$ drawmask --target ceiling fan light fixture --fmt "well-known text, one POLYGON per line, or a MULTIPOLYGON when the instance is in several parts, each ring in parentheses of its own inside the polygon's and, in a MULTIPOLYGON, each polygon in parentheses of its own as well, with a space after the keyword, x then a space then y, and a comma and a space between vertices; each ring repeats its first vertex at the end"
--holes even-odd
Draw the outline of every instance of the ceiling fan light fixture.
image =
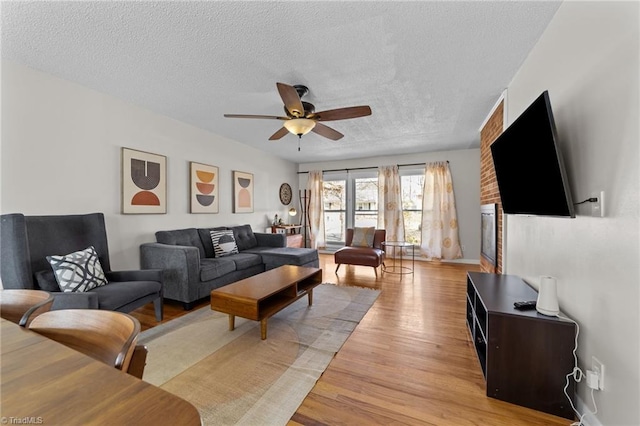
POLYGON ((283 123, 284 127, 290 132, 295 135, 299 136, 305 135, 311 131, 315 127, 316 123, 315 121, 310 119, 304 118, 297 118, 288 120, 283 123))
POLYGON ((325 125, 323 122, 363 117, 371 115, 371 108, 366 105, 340 108, 316 112, 313 104, 301 100, 302 96, 308 93, 308 87, 300 85, 291 86, 283 83, 276 83, 277 88, 284 105, 285 116, 252 115, 242 114, 224 114, 225 117, 234 118, 273 119, 285 121, 282 126, 268 140, 278 140, 290 133, 298 136, 298 150, 300 150, 301 137, 313 130, 318 135, 335 141, 343 138, 343 134, 325 125))

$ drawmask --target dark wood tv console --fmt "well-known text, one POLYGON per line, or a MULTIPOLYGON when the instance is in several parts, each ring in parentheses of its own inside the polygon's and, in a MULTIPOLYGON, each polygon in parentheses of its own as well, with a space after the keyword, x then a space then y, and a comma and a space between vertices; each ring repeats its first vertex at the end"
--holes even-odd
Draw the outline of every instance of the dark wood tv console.
MULTIPOLYGON (((574 413, 564 392, 566 377, 574 368, 573 352, 575 341, 576 326, 573 322, 540 314, 536 310, 522 311, 514 309, 513 302, 537 299, 537 292, 517 276, 467 272, 467 322, 486 381, 486 392, 488 396, 569 419, 574 419, 574 413)), ((566 393, 573 399, 575 390, 575 382, 571 379, 566 393)))

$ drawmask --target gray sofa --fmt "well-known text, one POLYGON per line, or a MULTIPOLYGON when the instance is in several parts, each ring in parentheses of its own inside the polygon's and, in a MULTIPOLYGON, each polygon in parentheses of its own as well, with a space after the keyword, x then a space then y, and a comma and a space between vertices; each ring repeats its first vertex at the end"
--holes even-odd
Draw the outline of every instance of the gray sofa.
POLYGON ((156 243, 145 243, 140 246, 141 262, 142 268, 160 268, 164 270, 164 298, 182 302, 186 310, 192 309, 194 302, 210 296, 211 290, 285 264, 315 267, 319 266, 318 253, 316 249, 286 247, 286 237, 282 234, 254 233, 250 225, 206 228, 191 228, 156 232, 156 243), (216 257, 210 234, 210 231, 232 229, 239 253, 222 257, 216 257))

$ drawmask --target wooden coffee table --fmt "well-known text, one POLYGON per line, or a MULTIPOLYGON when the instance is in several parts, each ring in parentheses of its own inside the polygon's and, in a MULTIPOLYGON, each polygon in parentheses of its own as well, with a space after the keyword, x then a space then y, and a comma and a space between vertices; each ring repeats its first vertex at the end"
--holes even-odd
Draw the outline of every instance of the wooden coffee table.
POLYGON ((313 301, 313 289, 322 282, 322 269, 289 265, 285 265, 211 291, 211 309, 217 311, 229 314, 229 330, 235 330, 235 316, 261 322, 261 339, 265 341, 267 334, 267 319, 307 294, 310 307, 313 301))

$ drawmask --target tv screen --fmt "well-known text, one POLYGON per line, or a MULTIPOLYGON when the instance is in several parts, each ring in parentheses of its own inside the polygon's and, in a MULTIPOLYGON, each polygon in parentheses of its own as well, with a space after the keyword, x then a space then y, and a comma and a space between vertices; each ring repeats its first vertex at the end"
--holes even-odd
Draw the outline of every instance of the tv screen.
POLYGON ((514 214, 575 217, 574 209, 562 157, 557 145, 557 135, 548 92, 545 91, 492 143, 491 150, 503 211, 507 214, 514 214))

